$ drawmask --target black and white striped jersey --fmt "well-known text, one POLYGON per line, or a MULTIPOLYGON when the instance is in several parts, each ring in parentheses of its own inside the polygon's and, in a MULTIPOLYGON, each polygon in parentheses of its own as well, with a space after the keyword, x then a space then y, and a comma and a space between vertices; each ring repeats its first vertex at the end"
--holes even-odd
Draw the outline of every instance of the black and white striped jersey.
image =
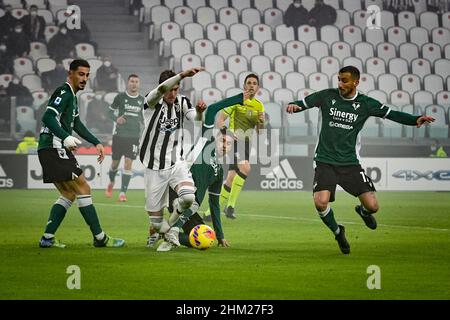
POLYGON ((176 99, 172 106, 168 106, 164 101, 161 94, 156 89, 146 95, 143 113, 145 127, 140 139, 140 159, 144 166, 153 170, 162 170, 171 168, 177 161, 184 160, 183 140, 184 128, 184 120, 195 121, 196 111, 189 99, 183 95, 177 95, 176 99))

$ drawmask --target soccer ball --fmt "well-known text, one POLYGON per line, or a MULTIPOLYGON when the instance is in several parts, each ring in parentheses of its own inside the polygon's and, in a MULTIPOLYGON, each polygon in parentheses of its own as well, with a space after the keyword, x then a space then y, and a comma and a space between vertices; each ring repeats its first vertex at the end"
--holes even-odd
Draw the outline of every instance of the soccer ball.
POLYGON ((205 250, 212 246, 216 238, 216 236, 214 230, 207 225, 203 224, 202 224, 195 226, 191 231, 189 235, 189 241, 192 246, 193 247, 200 250, 205 250))

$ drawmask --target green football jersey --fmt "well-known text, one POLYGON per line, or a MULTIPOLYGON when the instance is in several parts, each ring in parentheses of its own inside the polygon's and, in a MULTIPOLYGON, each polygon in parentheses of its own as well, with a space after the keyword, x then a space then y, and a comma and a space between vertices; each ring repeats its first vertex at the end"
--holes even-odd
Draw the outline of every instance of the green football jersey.
POLYGON ((388 106, 357 91, 356 96, 350 99, 343 98, 340 94, 338 89, 327 89, 312 94, 308 96, 302 101, 304 106, 307 108, 319 107, 321 112, 321 129, 318 144, 315 151, 314 160, 337 165, 346 165, 359 164, 360 133, 367 119, 371 116, 385 118, 391 110, 388 106))
MULTIPOLYGON (((79 111, 77 103, 77 98, 69 84, 66 83, 56 89, 50 98, 46 109, 54 110, 56 118, 64 131, 71 135, 72 133, 75 117, 79 116, 79 111)), ((48 148, 63 148, 61 139, 56 136, 43 124, 40 132, 40 136, 38 150, 48 148)))
POLYGON ((142 123, 143 119, 142 111, 144 106, 144 97, 140 95, 130 96, 127 92, 123 92, 118 94, 115 98, 110 108, 110 117, 114 122, 113 135, 124 137, 134 137, 139 138, 140 134, 140 124, 142 123), (122 115, 127 121, 123 124, 117 124, 116 119, 122 115))

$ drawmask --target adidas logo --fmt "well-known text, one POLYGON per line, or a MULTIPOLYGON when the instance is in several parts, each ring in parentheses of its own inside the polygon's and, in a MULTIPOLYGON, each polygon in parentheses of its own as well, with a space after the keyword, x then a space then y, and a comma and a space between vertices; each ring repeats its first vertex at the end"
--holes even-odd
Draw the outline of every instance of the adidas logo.
POLYGON ((280 165, 274 168, 270 173, 266 175, 266 179, 261 181, 261 188, 265 190, 299 190, 303 189, 303 181, 298 179, 289 162, 286 158, 280 162, 280 165))
POLYGON ((3 168, 0 163, 0 188, 12 188, 14 184, 13 181, 13 179, 7 177, 7 176, 3 168))

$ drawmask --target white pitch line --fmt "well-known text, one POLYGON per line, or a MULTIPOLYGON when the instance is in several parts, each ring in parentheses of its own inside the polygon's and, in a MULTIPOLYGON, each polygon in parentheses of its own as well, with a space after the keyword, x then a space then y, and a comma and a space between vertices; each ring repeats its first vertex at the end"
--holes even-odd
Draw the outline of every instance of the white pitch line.
MULTIPOLYGON (((278 216, 268 215, 246 214, 240 214, 238 216, 243 216, 260 218, 273 219, 277 219, 297 221, 303 221, 317 223, 321 223, 320 218, 314 219, 310 218, 294 217, 278 216)), ((449 229, 441 228, 426 227, 412 226, 396 225, 384 224, 378 224, 379 226, 391 228, 414 229, 421 230, 425 230, 441 232, 449 232, 449 229)), ((144 203, 142 206, 138 205, 130 205, 124 204, 95 202, 94 204, 97 206, 118 207, 118 206, 128 208, 138 208, 144 210, 144 203)), ((33 198, 29 198, 21 197, 22 199, 38 201, 42 202, 44 201, 48 202, 48 200, 33 198)), ((356 225, 363 225, 362 223, 358 223, 349 221, 341 221, 345 224, 356 225)))

